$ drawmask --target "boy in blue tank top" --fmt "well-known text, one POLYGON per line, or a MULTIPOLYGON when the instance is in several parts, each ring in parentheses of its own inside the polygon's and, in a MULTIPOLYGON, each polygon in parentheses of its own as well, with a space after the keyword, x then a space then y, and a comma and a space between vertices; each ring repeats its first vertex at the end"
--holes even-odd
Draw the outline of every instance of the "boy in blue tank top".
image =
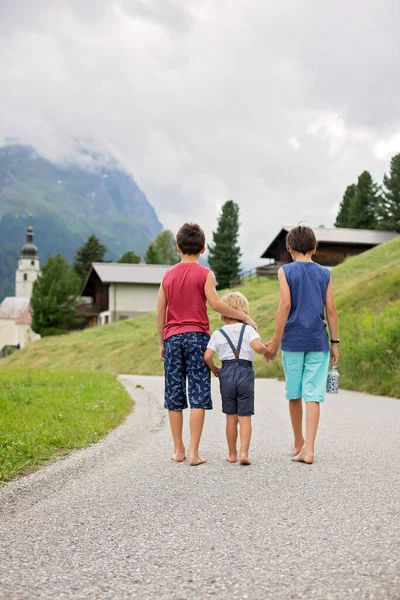
POLYGON ((316 251, 317 243, 313 229, 305 226, 297 226, 289 231, 286 240, 287 248, 294 261, 280 268, 278 274, 280 285, 280 302, 277 314, 275 333, 271 341, 267 343, 266 360, 274 360, 280 344, 286 384, 285 394, 289 402, 289 410, 294 436, 292 460, 312 464, 314 460, 314 446, 320 415, 320 404, 324 400, 329 363, 336 365, 339 359, 338 344, 338 321, 329 270, 313 262, 312 257, 316 251), (302 426, 302 399, 306 404, 306 429, 304 438, 302 426), (328 323, 330 338, 328 336, 325 315, 328 323))

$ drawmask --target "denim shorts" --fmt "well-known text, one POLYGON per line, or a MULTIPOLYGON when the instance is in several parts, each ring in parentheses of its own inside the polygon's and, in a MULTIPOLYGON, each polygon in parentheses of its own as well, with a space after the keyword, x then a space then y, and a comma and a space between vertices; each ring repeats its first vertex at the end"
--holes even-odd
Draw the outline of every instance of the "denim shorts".
POLYGON ((251 362, 240 359, 234 359, 223 361, 222 367, 219 373, 219 379, 222 402, 222 412, 229 415, 248 416, 254 415, 254 395, 255 377, 251 362))
POLYGON ((306 402, 310 401, 315 402, 323 402, 325 397, 327 377, 330 357, 330 352, 296 352, 282 351, 282 362, 285 375, 286 387, 285 392, 287 400, 292 400, 302 398, 306 402))
POLYGON ((210 337, 206 334, 201 332, 189 332, 171 336, 164 341, 164 364, 165 382, 164 407, 169 410, 182 410, 188 407, 186 388, 187 386, 190 408, 196 408, 208 410, 212 409, 210 372, 204 361, 204 355, 210 337))

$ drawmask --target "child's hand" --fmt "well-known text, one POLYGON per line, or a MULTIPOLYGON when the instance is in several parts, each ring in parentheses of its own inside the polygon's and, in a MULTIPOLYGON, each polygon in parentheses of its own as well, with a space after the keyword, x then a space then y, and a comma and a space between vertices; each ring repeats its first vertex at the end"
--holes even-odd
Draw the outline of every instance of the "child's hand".
POLYGON ((333 344, 331 345, 330 358, 330 363, 333 365, 337 365, 339 361, 339 355, 338 344, 333 344))
POLYGON ((159 347, 159 356, 161 361, 164 361, 165 360, 164 355, 164 346, 162 343, 159 347))

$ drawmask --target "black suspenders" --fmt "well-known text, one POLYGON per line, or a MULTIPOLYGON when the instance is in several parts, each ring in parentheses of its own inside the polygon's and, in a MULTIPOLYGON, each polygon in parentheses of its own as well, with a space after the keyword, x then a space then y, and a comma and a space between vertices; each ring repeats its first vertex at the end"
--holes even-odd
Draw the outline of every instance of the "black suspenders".
POLYGON ((235 347, 231 339, 224 329, 222 328, 218 331, 224 336, 230 347, 236 359, 239 359, 242 344, 245 331, 247 324, 243 322, 239 337, 237 349, 235 347))

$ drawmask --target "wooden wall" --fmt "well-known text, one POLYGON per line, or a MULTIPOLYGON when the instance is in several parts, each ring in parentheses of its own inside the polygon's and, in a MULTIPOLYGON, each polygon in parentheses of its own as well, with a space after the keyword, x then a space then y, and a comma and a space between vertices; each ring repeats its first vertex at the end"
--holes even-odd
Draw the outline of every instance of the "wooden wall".
POLYGON ((95 306, 97 311, 101 312, 109 310, 109 284, 102 283, 96 272, 92 270, 90 277, 86 285, 82 295, 91 297, 95 306))
MULTIPOLYGON (((314 256, 314 261, 324 266, 328 266, 332 267, 337 265, 344 261, 346 258, 357 255, 373 247, 372 245, 340 244, 336 244, 325 242, 321 242, 318 246, 316 254, 314 256)), ((272 252, 276 262, 288 263, 292 260, 290 255, 286 249, 286 244, 285 240, 280 240, 276 247, 272 252)))

